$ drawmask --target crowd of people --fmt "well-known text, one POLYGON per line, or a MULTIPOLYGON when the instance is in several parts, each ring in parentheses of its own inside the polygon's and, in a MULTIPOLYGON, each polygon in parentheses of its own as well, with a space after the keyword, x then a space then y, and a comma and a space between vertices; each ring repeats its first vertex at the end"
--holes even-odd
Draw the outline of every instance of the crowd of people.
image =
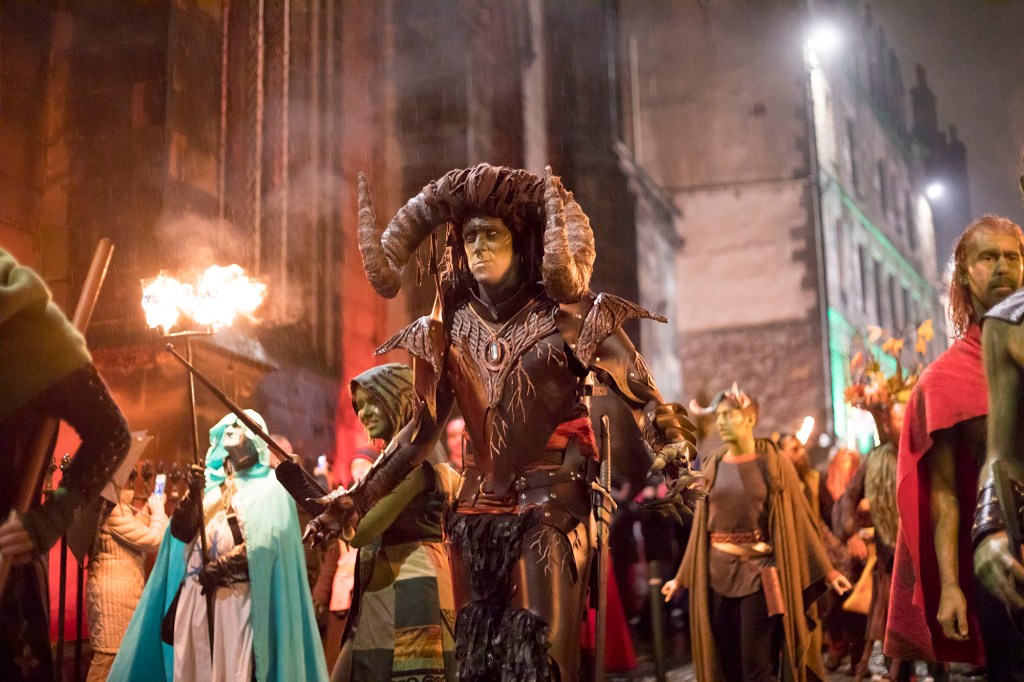
MULTIPOLYGON (((105 507, 92 550, 87 594, 92 646, 91 680, 560 680, 590 679, 595 666, 634 664, 624 623, 643 621, 644 586, 634 578, 641 563, 687 637, 698 680, 820 680, 840 668, 863 680, 876 642, 882 642, 888 679, 910 680, 919 661, 939 680, 955 662, 998 680, 1024 680, 1024 574, 1019 551, 1024 465, 1021 461, 1024 243, 1017 224, 989 215, 968 226, 956 247, 950 293, 953 344, 928 366, 903 370, 897 345, 895 373, 882 372, 869 342, 851 365, 849 404, 872 414, 877 432, 873 449, 837 448, 819 470, 796 434, 756 434, 763 406, 736 382, 716 393, 708 406, 667 402, 622 326, 629 320, 660 317, 614 295, 590 292, 595 243, 586 215, 557 177, 481 164, 431 181, 382 230, 360 175, 360 245, 367 277, 380 295, 395 296, 411 255, 440 229, 445 252, 425 265, 437 288, 434 309, 387 341, 379 351, 406 350, 415 362, 376 365, 348 382, 352 405, 369 443, 345 459, 352 482, 339 486, 323 461, 305 478, 271 457, 264 418, 252 410, 230 411, 212 428, 204 465, 191 466, 181 498, 152 494, 138 510, 131 478, 105 507), (622 399, 650 456, 639 476, 599 474, 610 442, 590 419, 591 399, 599 383, 622 399), (607 594, 605 658, 595 662, 592 608, 607 594), (713 421, 722 447, 698 453, 695 421, 713 421), (618 503, 612 520, 594 510, 618 503)), ((54 679, 41 558, 109 482, 128 450, 128 426, 94 367, 83 338, 52 303, 43 281, 0 248, 0 443, 13 471, 26 471, 38 422, 48 415, 67 420, 83 440, 58 489, 23 514, 13 508, 19 476, 0 478, 4 516, 0 544, 5 572, 0 667, 2 679, 54 679)))

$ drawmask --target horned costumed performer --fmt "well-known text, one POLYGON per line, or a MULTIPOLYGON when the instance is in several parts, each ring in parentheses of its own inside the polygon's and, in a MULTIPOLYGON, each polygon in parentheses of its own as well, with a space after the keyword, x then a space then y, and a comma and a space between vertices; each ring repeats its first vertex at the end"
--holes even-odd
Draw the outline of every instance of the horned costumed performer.
POLYGON ((682 406, 663 400, 646 365, 621 328, 627 320, 659 317, 621 298, 588 290, 595 253, 588 217, 549 169, 544 178, 525 171, 484 164, 450 172, 429 184, 405 205, 383 231, 378 228, 364 175, 360 177, 360 246, 367 275, 378 293, 389 298, 398 293, 402 270, 420 244, 433 239, 437 228, 447 226, 442 257, 432 248, 431 268, 439 289, 433 312, 404 329, 379 349, 381 353, 403 347, 415 357, 418 411, 364 480, 350 491, 323 498, 328 510, 310 523, 309 533, 317 540, 344 533, 430 453, 456 401, 464 418, 469 441, 460 490, 444 524, 456 595, 456 652, 461 680, 577 680, 579 664, 579 635, 593 547, 592 487, 599 457, 587 406, 593 377, 615 391, 630 407, 660 467, 687 483, 687 455, 692 452, 693 429, 682 406))

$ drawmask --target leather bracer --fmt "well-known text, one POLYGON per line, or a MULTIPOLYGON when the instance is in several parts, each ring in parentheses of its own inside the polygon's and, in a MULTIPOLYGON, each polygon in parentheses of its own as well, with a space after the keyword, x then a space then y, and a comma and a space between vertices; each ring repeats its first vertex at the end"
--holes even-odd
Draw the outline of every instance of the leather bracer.
POLYGON ((387 495, 413 471, 431 452, 438 439, 442 425, 446 423, 451 407, 451 398, 438 401, 439 412, 436 420, 431 418, 429 412, 422 404, 413 419, 398 434, 388 448, 367 473, 364 479, 355 486, 347 493, 360 517, 364 516, 375 503, 387 495))
MULTIPOLYGON (((990 477, 979 492, 971 534, 973 546, 977 548, 984 538, 993 533, 1006 530, 1006 520, 996 490, 994 480, 990 477)), ((1019 519, 1024 520, 1024 485, 1016 481, 1012 481, 1013 495, 1013 508, 1019 519)))
POLYGON ((180 499, 170 519, 170 531, 172 536, 184 543, 190 542, 200 530, 200 511, 194 495, 190 489, 186 489, 185 493, 180 499))

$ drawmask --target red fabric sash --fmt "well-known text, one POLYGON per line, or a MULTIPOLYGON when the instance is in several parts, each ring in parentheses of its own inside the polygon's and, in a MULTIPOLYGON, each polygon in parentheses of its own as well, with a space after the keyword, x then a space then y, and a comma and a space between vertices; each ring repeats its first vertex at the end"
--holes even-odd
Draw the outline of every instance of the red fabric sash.
POLYGON ((564 450, 572 438, 579 442, 581 454, 585 457, 590 457, 597 460, 599 456, 594 431, 590 417, 582 417, 559 424, 546 445, 546 450, 564 450))
POLYGON ((975 325, 927 368, 910 397, 899 447, 897 474, 897 504, 900 518, 884 653, 906 659, 918 659, 981 664, 984 654, 974 604, 973 556, 970 533, 975 503, 978 473, 977 463, 969 452, 956 452, 957 495, 961 502, 958 555, 959 559, 959 582, 968 603, 968 641, 960 642, 945 638, 935 618, 941 589, 935 550, 930 502, 930 469, 925 458, 933 443, 932 434, 961 422, 988 414, 987 388, 981 356, 980 328, 975 325))

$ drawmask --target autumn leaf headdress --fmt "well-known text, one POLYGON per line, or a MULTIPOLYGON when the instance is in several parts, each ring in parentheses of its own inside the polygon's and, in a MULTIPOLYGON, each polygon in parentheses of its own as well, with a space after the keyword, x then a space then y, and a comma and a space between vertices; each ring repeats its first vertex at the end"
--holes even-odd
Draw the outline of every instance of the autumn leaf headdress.
POLYGON ((914 350, 918 360, 914 370, 904 373, 901 356, 905 342, 903 338, 890 336, 878 347, 896 360, 896 371, 890 376, 886 376, 874 354, 867 348, 868 344, 876 344, 887 333, 882 328, 869 325, 866 340, 860 334, 855 341, 863 347, 852 354, 850 362, 850 383, 845 392, 845 401, 852 406, 873 412, 888 409, 895 401, 905 404, 923 369, 928 343, 935 337, 932 322, 930 318, 917 327, 914 350))

